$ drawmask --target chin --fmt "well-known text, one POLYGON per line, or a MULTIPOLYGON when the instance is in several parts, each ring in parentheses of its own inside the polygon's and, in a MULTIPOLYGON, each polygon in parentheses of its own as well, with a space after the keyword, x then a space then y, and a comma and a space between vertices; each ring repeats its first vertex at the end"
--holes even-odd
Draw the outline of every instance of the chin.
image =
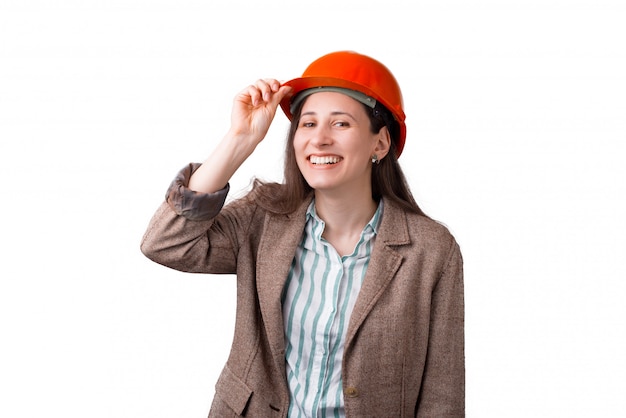
POLYGON ((320 191, 325 190, 334 189, 335 185, 329 182, 323 181, 318 180, 320 179, 313 179, 313 180, 305 178, 307 182, 307 183, 312 189, 320 191))

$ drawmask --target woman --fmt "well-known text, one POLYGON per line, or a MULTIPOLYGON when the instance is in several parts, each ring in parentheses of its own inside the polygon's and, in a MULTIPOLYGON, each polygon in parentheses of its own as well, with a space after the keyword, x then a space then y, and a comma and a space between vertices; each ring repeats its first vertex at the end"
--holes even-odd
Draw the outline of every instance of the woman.
POLYGON ((409 417, 464 416, 464 322, 462 260, 459 247, 445 227, 425 216, 413 199, 397 160, 403 149, 406 133, 401 93, 395 78, 384 65, 368 56, 341 50, 314 60, 301 77, 282 84, 272 79, 260 80, 239 93, 234 101, 230 130, 204 164, 190 164, 179 173, 147 229, 141 247, 145 255, 156 262, 180 271, 237 274, 237 305, 235 333, 230 355, 217 384, 209 417, 409 417), (285 183, 257 183, 245 197, 224 205, 231 177, 265 136, 279 104, 291 121, 285 156, 285 183))

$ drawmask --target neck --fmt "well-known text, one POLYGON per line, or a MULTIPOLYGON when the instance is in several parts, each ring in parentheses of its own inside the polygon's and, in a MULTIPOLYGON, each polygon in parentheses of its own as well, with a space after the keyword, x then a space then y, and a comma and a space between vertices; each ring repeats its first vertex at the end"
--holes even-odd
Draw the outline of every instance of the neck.
POLYGON ((363 229, 373 216, 377 208, 377 203, 371 198, 371 192, 352 195, 335 196, 315 191, 315 201, 316 211, 318 215, 326 224, 325 231, 325 235, 328 233, 346 235, 360 234, 363 229))
POLYGON ((335 249, 342 256, 351 254, 354 250, 363 230, 375 213, 377 206, 376 202, 372 199, 371 194, 363 194, 335 197, 315 191, 315 205, 317 214, 325 223, 324 231, 322 235, 335 249))

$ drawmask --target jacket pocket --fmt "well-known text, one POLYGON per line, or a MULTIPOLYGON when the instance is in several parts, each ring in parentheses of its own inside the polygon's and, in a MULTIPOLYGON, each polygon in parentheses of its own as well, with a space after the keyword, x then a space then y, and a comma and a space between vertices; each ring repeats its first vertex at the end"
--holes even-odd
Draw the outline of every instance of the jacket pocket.
POLYGON ((245 410, 249 400, 252 394, 252 390, 226 366, 225 366, 216 384, 216 395, 224 402, 238 415, 242 415, 245 410))

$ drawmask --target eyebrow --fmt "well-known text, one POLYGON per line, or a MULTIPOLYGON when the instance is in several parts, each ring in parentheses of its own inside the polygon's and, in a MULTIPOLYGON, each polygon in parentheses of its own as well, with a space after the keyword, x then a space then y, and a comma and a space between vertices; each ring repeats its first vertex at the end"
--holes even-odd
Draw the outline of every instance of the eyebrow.
MULTIPOLYGON (((344 115, 349 117, 355 121, 357 121, 357 120, 351 113, 342 111, 334 111, 329 114, 332 116, 344 115)), ((304 112, 299 116, 303 117, 301 116, 317 115, 317 112, 313 111, 309 111, 305 112, 304 112)))

